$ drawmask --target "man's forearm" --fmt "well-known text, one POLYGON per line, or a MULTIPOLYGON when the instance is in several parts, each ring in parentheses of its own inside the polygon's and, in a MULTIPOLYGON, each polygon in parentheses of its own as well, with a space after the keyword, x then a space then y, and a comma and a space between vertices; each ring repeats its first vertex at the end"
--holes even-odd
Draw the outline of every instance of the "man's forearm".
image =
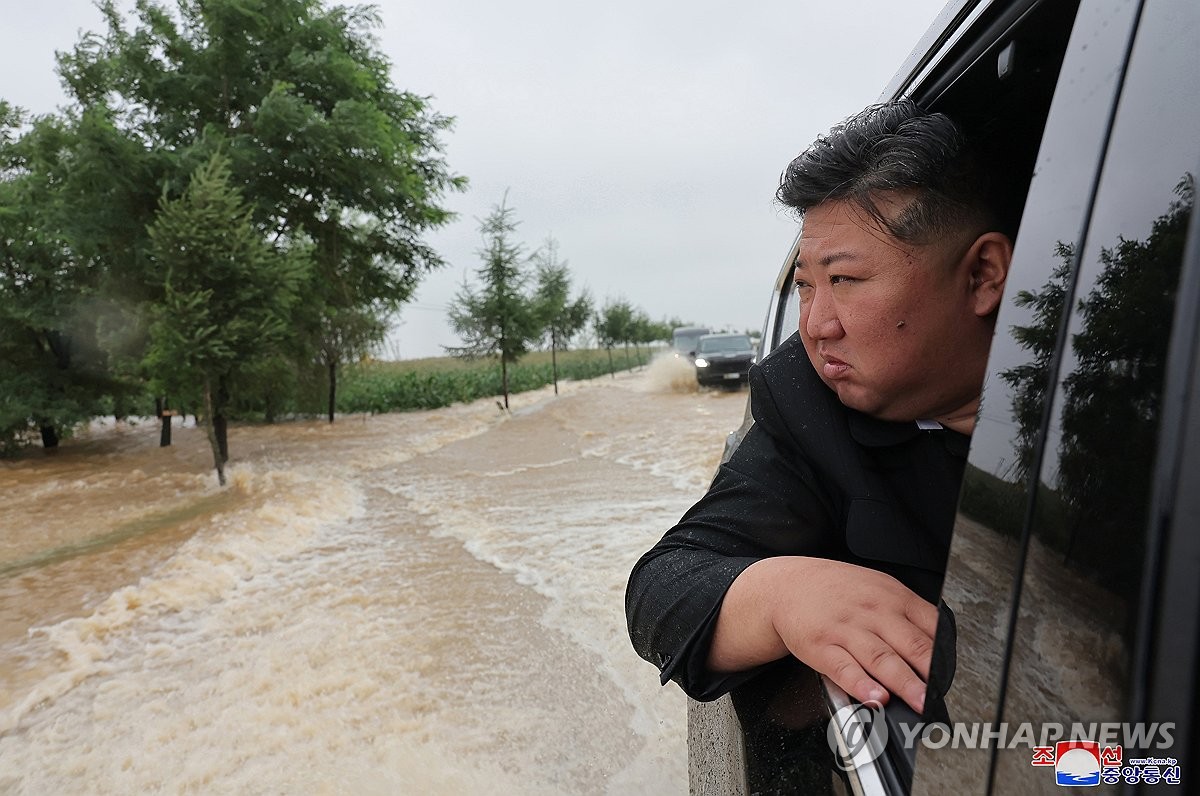
POLYGON ((759 561, 746 569, 733 581, 722 603, 708 657, 708 667, 714 671, 723 673, 741 671, 777 660, 789 654, 788 648, 776 630, 773 622, 774 602, 779 596, 779 579, 787 577, 790 561, 799 557, 770 557, 759 561))
POLYGON ((886 573, 834 560, 802 556, 779 556, 756 561, 733 581, 722 604, 707 661, 713 672, 740 672, 791 654, 835 682, 858 700, 888 701, 888 692, 896 693, 918 712, 922 710, 938 610, 886 573))

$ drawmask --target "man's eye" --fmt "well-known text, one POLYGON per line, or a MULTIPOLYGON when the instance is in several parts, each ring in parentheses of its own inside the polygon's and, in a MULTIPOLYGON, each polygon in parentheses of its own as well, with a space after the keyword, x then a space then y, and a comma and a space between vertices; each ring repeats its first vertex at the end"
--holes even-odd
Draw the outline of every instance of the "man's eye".
POLYGON ((853 277, 842 275, 831 275, 830 278, 830 284, 848 283, 856 281, 853 277))

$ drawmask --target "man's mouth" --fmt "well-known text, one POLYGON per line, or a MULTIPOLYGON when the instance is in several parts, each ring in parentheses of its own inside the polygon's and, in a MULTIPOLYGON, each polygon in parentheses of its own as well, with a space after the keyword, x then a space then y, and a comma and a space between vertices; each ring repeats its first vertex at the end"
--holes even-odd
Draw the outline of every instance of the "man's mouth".
POLYGON ((845 362, 837 358, 822 353, 821 356, 824 361, 822 368, 822 375, 828 379, 837 379, 846 375, 850 371, 850 366, 845 362))

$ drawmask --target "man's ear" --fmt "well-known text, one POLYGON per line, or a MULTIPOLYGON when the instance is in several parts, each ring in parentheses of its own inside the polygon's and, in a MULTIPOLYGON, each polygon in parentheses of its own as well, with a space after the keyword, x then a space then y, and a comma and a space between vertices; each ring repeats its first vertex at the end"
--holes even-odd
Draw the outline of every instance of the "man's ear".
POLYGON ((966 256, 969 262, 970 292, 974 305, 974 313, 982 318, 996 312, 1001 301, 1012 257, 1013 245, 1011 240, 1003 233, 992 231, 979 236, 969 250, 966 256))

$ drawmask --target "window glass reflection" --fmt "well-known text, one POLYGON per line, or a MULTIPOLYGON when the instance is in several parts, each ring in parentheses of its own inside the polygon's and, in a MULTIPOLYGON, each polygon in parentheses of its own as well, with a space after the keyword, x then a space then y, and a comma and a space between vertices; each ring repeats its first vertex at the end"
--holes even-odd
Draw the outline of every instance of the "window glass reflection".
MULTIPOLYGON (((1019 575, 1021 534, 1029 500, 1027 476, 1033 465, 1032 451, 1045 402, 1049 363, 1057 343, 1063 296, 1056 307, 1035 295, 1064 268, 1062 241, 1069 246, 1081 232, 1119 76, 1119 67, 1136 7, 1133 3, 1083 2, 1078 12, 1041 143, 992 348, 979 418, 973 438, 942 596, 957 618, 957 670, 945 703, 951 722, 997 723, 1013 588, 1019 575), (1033 327, 1042 336, 1035 340, 1019 330, 1033 327)), ((947 748, 935 750, 918 748, 914 793, 938 794, 986 791, 992 752, 947 748)))
MULTIPOLYGON (((1060 266, 1038 287, 1019 298, 1030 308, 1070 302, 1072 314, 1038 481, 1037 508, 1025 572, 1003 717, 1006 722, 1102 723, 1126 721, 1131 648, 1143 560, 1149 494, 1158 435, 1159 410, 1177 281, 1193 204, 1193 174, 1200 152, 1194 133, 1200 123, 1200 82, 1180 77, 1200 75, 1200 51, 1193 45, 1200 30, 1200 9, 1191 0, 1166 0, 1146 5, 1130 65, 1073 297, 1066 299, 1066 273, 1060 266)), ((1053 778, 1032 775, 1028 750, 1011 750, 999 755, 995 783, 1029 782, 1020 792, 1057 792, 1053 778)), ((1014 333, 1033 354, 1048 330, 1036 313, 1014 333)), ((1008 382, 1014 384, 1014 406, 1037 389, 1009 369, 1008 382)), ((1061 265, 1075 257, 1074 244, 1056 242, 1055 254, 1061 265)), ((1022 426, 1018 438, 1021 444, 1031 437, 1022 426)))

